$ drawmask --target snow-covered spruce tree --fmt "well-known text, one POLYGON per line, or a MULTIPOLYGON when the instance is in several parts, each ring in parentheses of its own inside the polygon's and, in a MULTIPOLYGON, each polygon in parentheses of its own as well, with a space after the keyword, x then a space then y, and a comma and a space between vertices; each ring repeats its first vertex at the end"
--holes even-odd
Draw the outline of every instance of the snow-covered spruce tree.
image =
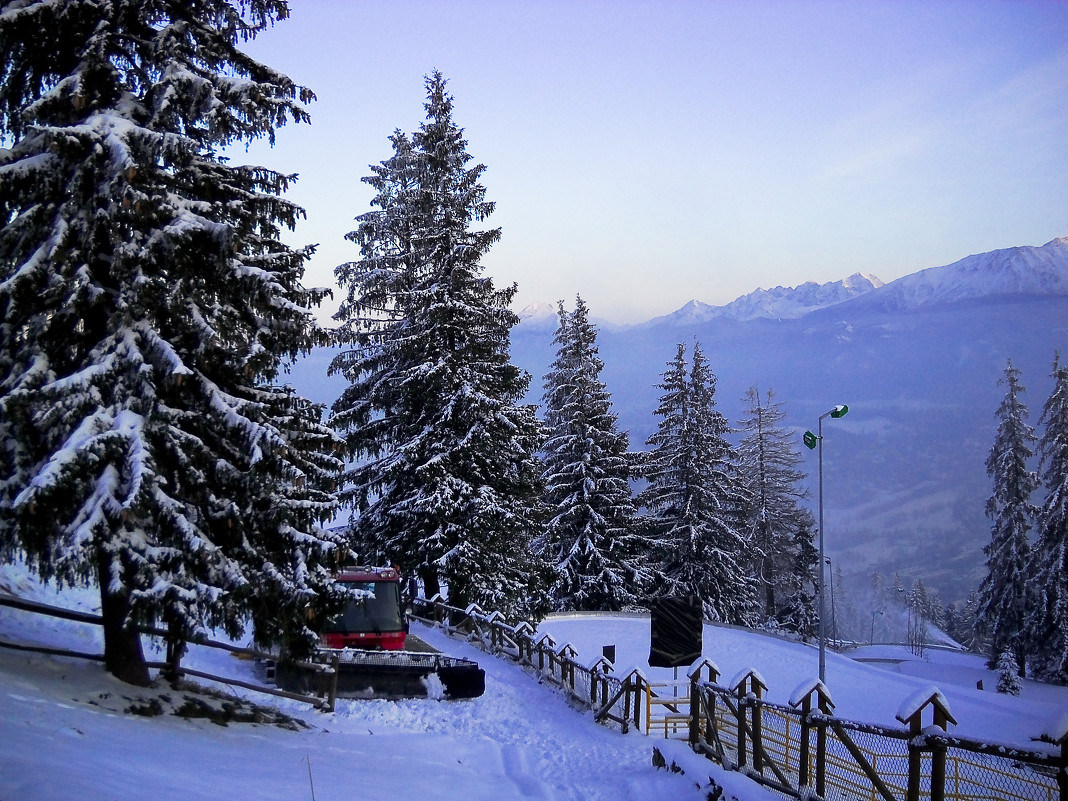
POLYGON ((1011 649, 1007 649, 998 656, 995 668, 998 673, 998 680, 996 689, 998 693, 1014 696, 1019 696, 1022 689, 1021 674, 1020 668, 1011 649))
POLYGON ((635 530, 635 509, 629 482, 634 470, 634 459, 628 452, 628 434, 618 431, 616 415, 612 412, 610 394, 600 376, 603 366, 596 344, 596 329, 589 320, 588 307, 579 296, 571 314, 559 303, 559 324, 554 341, 558 348, 556 358, 544 379, 544 413, 548 439, 542 448, 543 476, 549 519, 538 549, 556 569, 557 577, 552 593, 554 605, 558 610, 621 610, 642 605, 647 578, 644 563, 647 555, 635 530))
POLYGON ((338 314, 343 336, 352 346, 331 365, 352 384, 334 405, 332 422, 348 443, 348 455, 358 466, 347 475, 346 501, 352 505, 352 538, 362 553, 378 555, 421 577, 428 596, 447 586, 450 604, 465 606, 472 603, 510 615, 538 616, 546 611, 546 572, 530 546, 539 526, 540 467, 534 455, 541 444, 541 426, 532 407, 520 403, 531 378, 510 363, 510 329, 518 320, 508 306, 517 288, 496 289, 482 273, 481 258, 500 237, 500 229, 473 230, 494 211, 479 181, 485 165, 470 166, 463 133, 453 120, 453 104, 441 73, 427 77, 426 120, 410 138, 394 134, 394 155, 366 179, 377 191, 372 212, 359 218, 359 228, 349 236, 361 246, 361 259, 338 267, 335 274, 348 295, 338 314))
POLYGON ((799 635, 804 643, 817 636, 818 616, 816 609, 816 580, 815 573, 819 558, 818 550, 813 544, 812 529, 806 523, 795 532, 791 546, 792 564, 789 570, 783 573, 781 591, 785 597, 779 607, 776 620, 781 628, 799 635))
POLYGON ((795 587, 803 583, 809 573, 791 577, 790 573, 802 564, 796 557, 797 532, 813 529, 812 513, 798 505, 807 497, 807 491, 800 486, 806 475, 798 466, 802 463, 794 435, 781 426, 786 414, 770 389, 763 397, 755 386, 746 392, 747 407, 740 422, 740 429, 744 435, 738 449, 738 472, 746 492, 745 526, 749 545, 750 570, 757 580, 763 600, 765 619, 775 618, 780 612, 775 590, 795 587))
POLYGON ((751 624, 756 584, 746 570, 742 517, 746 499, 734 467, 736 455, 725 438, 730 428, 724 416, 716 408, 714 398, 716 379, 697 342, 688 371, 684 345, 680 345, 659 386, 664 391, 655 414, 660 418, 657 431, 647 442, 653 449, 647 459, 645 475, 649 485, 638 496, 637 503, 648 510, 645 520, 647 535, 654 541, 660 564, 653 591, 656 596, 695 596, 701 599, 706 619, 737 624, 751 624))
POLYGON ((1006 386, 1006 394, 997 411, 999 422, 994 444, 986 461, 987 471, 993 482, 993 492, 986 505, 986 514, 992 521, 991 541, 985 546, 987 573, 980 584, 976 623, 988 643, 991 667, 1005 650, 1011 649, 1021 671, 1025 669, 1026 647, 1024 631, 1031 589, 1029 572, 1032 566, 1029 533, 1036 510, 1030 497, 1038 485, 1037 474, 1027 468, 1035 438, 1034 429, 1026 422, 1028 411, 1022 397, 1025 389, 1020 383, 1020 372, 1009 360, 999 384, 1006 386))
POLYGON ((345 237, 360 246, 360 260, 339 265, 335 271, 340 287, 348 290, 334 318, 340 322, 335 335, 343 349, 331 362, 330 373, 343 375, 349 383, 332 407, 331 425, 343 436, 351 462, 342 477, 338 497, 352 512, 351 542, 362 561, 379 564, 395 563, 409 571, 420 567, 418 531, 407 528, 399 518, 380 517, 375 526, 354 523, 380 497, 388 479, 387 467, 399 458, 394 446, 410 435, 411 420, 403 414, 407 407, 405 379, 422 365, 422 354, 405 344, 417 310, 411 296, 421 266, 424 274, 429 260, 425 254, 416 254, 415 232, 419 223, 418 192, 419 159, 412 151, 409 136, 398 130, 390 137, 394 154, 379 165, 372 165, 372 175, 362 179, 377 191, 371 205, 378 208, 357 217, 358 228, 345 237))
POLYGON ((1027 625, 1034 674, 1037 678, 1068 685, 1068 366, 1061 364, 1059 354, 1054 359, 1052 374, 1054 382, 1051 393, 1044 406, 1040 422, 1044 427, 1038 442, 1039 462, 1045 498, 1036 518, 1038 538, 1033 554, 1032 580, 1034 589, 1034 601, 1027 625))
POLYGON ((289 13, 283 0, 32 2, 7 2, 0 13, 0 130, 10 149, 0 150, 0 552, 65 585, 83 582, 100 586, 107 670, 130 683, 148 682, 137 625, 164 625, 176 636, 190 637, 216 626, 235 636, 251 618, 255 640, 266 645, 284 634, 297 651, 314 641, 304 615, 309 607, 327 610, 336 599, 321 559, 335 544, 317 525, 335 506, 325 482, 340 465, 324 449, 333 439, 306 403, 287 389, 273 387, 283 360, 311 346, 319 333, 310 310, 325 294, 300 284, 309 250, 294 250, 280 243, 280 226, 292 227, 303 211, 280 197, 289 179, 265 168, 232 166, 219 154, 223 146, 266 136, 288 120, 304 121, 311 93, 240 52, 239 45, 289 13))

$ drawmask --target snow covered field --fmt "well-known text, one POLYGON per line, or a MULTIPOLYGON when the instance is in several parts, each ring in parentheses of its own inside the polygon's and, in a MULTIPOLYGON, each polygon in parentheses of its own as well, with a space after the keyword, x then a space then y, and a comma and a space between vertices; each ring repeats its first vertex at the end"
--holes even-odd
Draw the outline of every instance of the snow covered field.
MULTIPOLYGON (((150 799, 287 799, 464 799, 629 799, 636 801, 703 799, 709 775, 742 801, 772 798, 765 790, 691 753, 684 745, 606 729, 570 706, 562 695, 517 667, 416 624, 419 635, 445 652, 478 661, 487 673, 487 694, 471 701, 340 701, 336 712, 327 716, 300 704, 234 689, 231 694, 275 707, 309 725, 298 732, 263 724, 216 724, 171 716, 143 717, 123 713, 135 700, 180 695, 166 687, 144 691, 111 680, 96 663, 0 650, 0 798, 4 801, 150 799), (650 759, 654 743, 686 770, 685 776, 652 769, 650 759)), ((919 687, 935 683, 945 694, 964 734, 1025 745, 1058 713, 1068 708, 1068 690, 1026 683, 1020 699, 974 689, 977 676, 990 688, 997 680, 972 656, 931 652, 928 659, 866 665, 829 652, 828 682, 840 716, 890 723, 901 702, 919 687)), ((744 668, 756 667, 769 683, 771 700, 784 701, 798 684, 816 673, 816 651, 811 647, 732 629, 706 627, 704 652, 721 667, 725 681, 744 668)), ((653 681, 670 677, 672 670, 647 668, 649 621, 643 617, 574 615, 551 618, 540 626, 560 643, 571 642, 591 662, 606 644, 616 644, 618 671, 640 664, 653 681)), ((96 628, 0 608, 0 639, 99 650, 96 628)), ((257 667, 221 652, 197 648, 184 662, 191 667, 252 679, 257 667)), ((0 568, 0 587, 37 600, 56 602, 52 593, 5 567, 0 568)), ((908 652, 884 648, 868 655, 901 660, 908 652)), ((92 607, 92 594, 83 594, 79 608, 92 607)))

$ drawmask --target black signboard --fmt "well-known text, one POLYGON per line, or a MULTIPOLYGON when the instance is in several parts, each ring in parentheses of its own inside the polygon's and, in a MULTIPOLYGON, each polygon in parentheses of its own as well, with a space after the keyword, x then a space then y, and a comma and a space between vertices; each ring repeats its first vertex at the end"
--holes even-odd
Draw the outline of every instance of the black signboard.
POLYGON ((689 666, 701 655, 703 639, 702 634, 702 604, 697 597, 661 598, 650 605, 651 645, 649 665, 653 667, 668 667, 689 666))

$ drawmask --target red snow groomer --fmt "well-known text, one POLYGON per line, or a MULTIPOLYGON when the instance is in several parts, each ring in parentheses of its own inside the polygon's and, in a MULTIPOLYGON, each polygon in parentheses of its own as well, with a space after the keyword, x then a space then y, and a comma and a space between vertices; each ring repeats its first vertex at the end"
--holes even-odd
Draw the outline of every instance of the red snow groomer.
MULTIPOLYGON (((408 622, 401 600, 401 575, 395 567, 346 566, 338 570, 334 580, 363 593, 350 600, 343 611, 326 620, 320 635, 320 645, 313 660, 337 668, 329 673, 334 676, 337 696, 357 698, 404 698, 433 696, 440 698, 461 699, 481 696, 485 690, 485 673, 474 661, 442 655, 417 637, 408 637, 408 622)), ((320 674, 292 662, 280 661, 275 670, 275 683, 285 689, 305 694, 320 690, 320 674)))
POLYGON ((351 589, 366 592, 366 596, 350 600, 344 611, 330 618, 324 626, 321 639, 324 647, 332 649, 357 648, 367 650, 404 650, 408 623, 401 604, 400 575, 396 568, 355 566, 343 568, 336 576, 336 580, 351 589))

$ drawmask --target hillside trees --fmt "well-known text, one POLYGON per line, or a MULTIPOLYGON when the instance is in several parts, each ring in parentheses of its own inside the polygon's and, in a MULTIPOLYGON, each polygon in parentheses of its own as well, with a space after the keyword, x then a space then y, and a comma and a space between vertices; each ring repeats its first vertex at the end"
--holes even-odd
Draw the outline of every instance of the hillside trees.
POLYGON ((757 387, 751 387, 744 396, 747 403, 740 425, 743 436, 738 449, 738 473, 748 501, 744 510, 746 535, 748 540, 751 570, 759 586, 766 620, 780 615, 781 600, 776 597, 776 589, 793 593, 795 605, 811 569, 807 556, 799 558, 802 546, 797 533, 808 530, 810 537, 814 522, 811 513, 799 505, 808 495, 801 485, 806 475, 799 469, 802 459, 795 446, 794 436, 783 427, 785 412, 770 390, 762 396, 757 387))
POLYGON ((635 509, 629 482, 634 470, 634 457, 628 453, 628 434, 617 430, 617 419, 611 408, 611 398, 600 375, 604 365, 597 353, 596 332, 583 299, 577 296, 574 311, 569 313, 560 302, 558 327, 554 340, 558 352, 544 380, 543 400, 547 439, 542 450, 544 495, 549 517, 539 548, 558 573, 552 593, 556 607, 563 610, 622 610, 643 603, 643 589, 647 581, 644 547, 635 533, 635 509))
POLYGON ((645 521, 660 563, 659 581, 653 592, 661 596, 695 596, 701 599, 706 619, 738 624, 750 623, 754 597, 754 583, 745 566, 741 514, 746 504, 735 468, 735 452, 725 438, 730 428, 714 402, 716 379, 697 342, 688 367, 685 346, 680 344, 659 385, 663 391, 656 414, 660 419, 657 431, 647 441, 652 447, 644 473, 649 485, 640 493, 637 502, 648 510, 645 521))
POLYGON ((35 572, 64 584, 90 582, 100 587, 107 669, 123 680, 144 684, 148 678, 136 625, 161 623, 183 638, 219 626, 236 635, 249 620, 261 644, 285 639, 298 651, 314 641, 304 613, 338 603, 322 561, 338 543, 318 525, 334 513, 328 482, 340 465, 331 455, 333 435, 319 425, 318 411, 286 388, 274 386, 284 359, 311 347, 319 335, 310 310, 325 294, 300 284, 310 249, 291 249, 279 240, 282 226, 292 228, 303 211, 280 197, 291 178, 261 167, 231 165, 219 153, 227 145, 267 136, 287 121, 306 121, 311 92, 242 53, 237 47, 289 13, 283 0, 113 2, 105 3, 7 3, 0 15, 0 132, 11 149, 0 150, 0 551, 6 560, 23 557, 35 572))
POLYGON ((991 541, 984 547, 988 571, 980 586, 976 621, 988 641, 991 666, 1007 650, 1011 650, 1020 669, 1024 669, 1026 652, 1023 631, 1030 591, 1031 548, 1029 532, 1035 509, 1030 499, 1033 491, 1038 485, 1037 474, 1027 468, 1035 438, 1034 429, 1027 423, 1028 409, 1023 400, 1024 387, 1020 384, 1020 372, 1009 360, 999 384, 1006 387, 1006 393, 997 411, 999 423, 994 443, 985 464, 993 483, 993 492, 987 503, 987 515, 992 520, 991 541))
POLYGON ((376 190, 372 212, 359 216, 359 227, 348 237, 360 245, 360 259, 336 268, 337 279, 347 294, 337 316, 347 348, 330 366, 351 383, 333 407, 332 423, 347 442, 347 454, 357 466, 346 475, 345 499, 352 509, 352 537, 362 555, 377 555, 421 576, 428 597, 446 585, 451 603, 462 606, 475 603, 511 616, 541 614, 545 608, 543 565, 531 553, 531 540, 539 531, 540 470, 535 454, 541 443, 541 427, 531 407, 519 404, 531 378, 509 362, 510 329, 518 320, 508 307, 517 288, 496 289, 480 261, 500 236, 500 229, 474 230, 494 210, 480 181, 485 165, 471 165, 463 132, 453 120, 453 101, 437 71, 427 78, 426 120, 412 136, 393 135, 393 155, 366 179, 376 190))
POLYGON ((1059 354, 1054 360, 1052 372, 1054 383, 1051 393, 1044 406, 1040 422, 1045 427, 1038 443, 1042 484, 1045 489, 1045 499, 1036 516, 1037 542, 1034 550, 1032 575, 1034 602, 1026 626, 1035 677, 1064 684, 1068 682, 1068 366, 1061 364, 1059 354))

